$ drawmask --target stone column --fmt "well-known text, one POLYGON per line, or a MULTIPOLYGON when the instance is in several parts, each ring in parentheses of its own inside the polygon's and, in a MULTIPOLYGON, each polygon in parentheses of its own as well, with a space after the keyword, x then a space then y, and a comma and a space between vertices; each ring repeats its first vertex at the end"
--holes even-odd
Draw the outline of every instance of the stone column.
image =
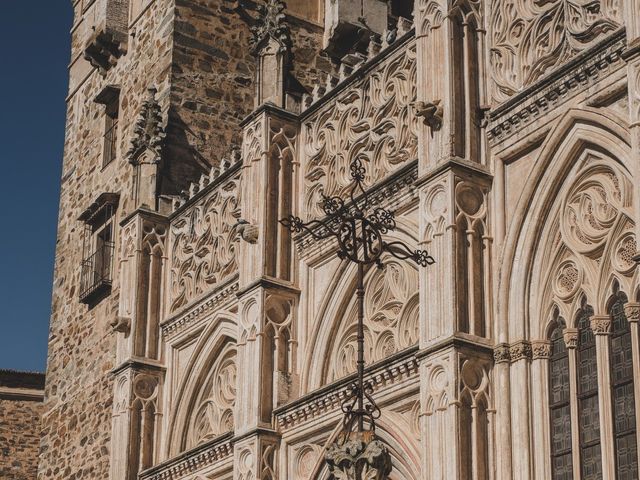
POLYGON ((563 332, 564 339, 568 352, 570 379, 570 407, 572 430, 572 450, 573 478, 580 478, 580 443, 578 430, 579 420, 578 404, 577 365, 577 360, 578 328, 565 328, 563 332))
POLYGON ((532 357, 531 344, 527 341, 519 341, 510 346, 511 370, 511 389, 512 393, 511 406, 512 429, 513 475, 514 480, 527 480, 532 478, 531 459, 531 433, 529 428, 531 415, 529 397, 530 371, 530 364, 532 357))
POLYGON ((610 315, 594 315, 590 321, 591 328, 596 338, 596 348, 598 371, 599 409, 601 445, 603 469, 602 468, 603 480, 615 480, 615 462, 614 421, 612 407, 610 367, 609 340, 611 325, 611 319, 610 315))
MULTIPOLYGON (((494 348, 494 368, 496 407, 496 445, 511 445, 511 393, 510 370, 510 349, 509 345, 505 343, 501 343, 494 348)), ((510 480, 512 477, 512 455, 502 452, 497 455, 497 467, 496 478, 499 480, 510 480)))
POLYGON ((272 423, 273 410, 297 395, 298 376, 296 356, 296 311, 299 292, 293 283, 291 236, 277 221, 292 214, 297 132, 297 120, 292 114, 271 105, 263 105, 244 121, 242 188, 243 205, 241 214, 244 228, 238 254, 240 275, 238 296, 239 302, 238 362, 237 397, 243 399, 237 410, 234 478, 245 480, 274 480, 278 478, 279 438, 272 423))
MULTIPOLYGON (((640 303, 627 303, 624 308, 626 317, 630 324, 632 343, 633 366, 634 384, 634 393, 636 418, 636 433, 640 432, 640 340, 639 336, 640 330, 640 303)), ((638 465, 640 465, 640 449, 638 449, 638 465)))
POLYGON ((533 451, 533 460, 534 474, 532 478, 539 480, 547 480, 551 478, 550 452, 549 445, 550 434, 549 429, 550 422, 548 405, 549 401, 549 359, 551 351, 551 344, 547 341, 537 341, 532 343, 531 383, 532 387, 532 413, 533 443, 535 447, 533 451))

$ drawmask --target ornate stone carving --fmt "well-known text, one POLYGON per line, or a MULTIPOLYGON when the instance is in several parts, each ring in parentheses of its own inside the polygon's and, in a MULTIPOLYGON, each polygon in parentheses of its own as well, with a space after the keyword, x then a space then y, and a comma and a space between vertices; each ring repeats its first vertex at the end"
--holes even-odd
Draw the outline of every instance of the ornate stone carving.
POLYGON ((255 24, 251 29, 253 36, 251 45, 254 52, 258 50, 266 39, 272 38, 278 42, 283 50, 289 50, 292 46, 291 36, 289 27, 286 22, 285 5, 281 0, 269 0, 264 4, 258 4, 258 18, 255 24))
POLYGON ((532 346, 533 360, 542 359, 549 359, 551 351, 551 346, 550 342, 546 341, 533 341, 532 346))
POLYGON ((305 190, 304 208, 309 219, 323 216, 319 204, 323 193, 330 196, 343 196, 350 180, 349 165, 355 159, 360 159, 367 171, 366 183, 371 186, 405 163, 417 158, 417 119, 413 106, 416 100, 416 51, 414 42, 392 56, 363 79, 345 89, 333 100, 303 122, 303 143, 305 190))
POLYGON ((576 349, 578 342, 578 328, 565 328, 563 332, 564 340, 566 345, 568 349, 576 349))
POLYGON ((272 444, 265 444, 262 450, 261 461, 261 468, 260 480, 277 480, 276 468, 277 464, 276 459, 276 445, 272 444))
POLYGON ((495 364, 503 363, 509 363, 511 359, 510 354, 510 348, 508 344, 498 344, 494 349, 494 354, 493 352, 494 359, 495 364))
MULTIPOLYGON (((411 264, 390 259, 385 261, 385 271, 372 270, 366 281, 365 312, 366 362, 371 363, 388 357, 417 343, 419 336, 418 301, 418 273, 411 264)), ((334 346, 331 358, 335 358, 330 380, 341 378, 356 370, 356 312, 356 303, 352 301, 347 312, 347 318, 337 336, 339 340, 334 346)))
POLYGON ((187 436, 187 448, 192 448, 230 431, 234 430, 234 411, 236 396, 236 378, 237 374, 236 363, 237 352, 234 345, 228 345, 222 352, 211 367, 210 372, 201 389, 194 407, 193 415, 189 423, 189 432, 187 436))
POLYGON ((629 303, 624 306, 625 315, 628 321, 637 323, 640 322, 640 303, 629 303))
POLYGON ((296 452, 294 463, 295 478, 302 480, 310 480, 310 478, 313 473, 313 469, 322 455, 322 447, 313 444, 311 445, 305 445, 296 452))
POLYGON ((157 89, 152 87, 147 90, 147 97, 142 104, 142 108, 137 121, 134 125, 134 136, 131 142, 131 146, 126 155, 127 160, 132 164, 137 165, 145 152, 149 152, 150 157, 144 159, 145 162, 156 163, 160 161, 161 157, 161 151, 165 136, 161 108, 156 99, 157 89))
POLYGON ((170 312, 174 312, 205 292, 212 289, 237 272, 236 252, 238 241, 238 221, 240 214, 240 206, 238 182, 238 173, 224 182, 174 220, 171 227, 171 296, 170 312))
POLYGON ((515 343, 511 345, 510 350, 510 357, 512 363, 525 359, 530 360, 532 359, 532 348, 530 342, 522 340, 515 343))
POLYGON ((590 325, 591 329, 595 335, 606 335, 610 333, 611 329, 611 319, 610 315, 594 315, 590 320, 590 325))
POLYGON ((560 298, 564 300, 569 300, 577 293, 582 283, 583 272, 576 264, 573 260, 567 260, 559 265, 556 274, 555 281, 553 284, 555 294, 560 298))
POLYGON ((391 457, 384 443, 376 439, 372 432, 365 432, 358 434, 354 434, 342 444, 338 443, 330 446, 325 456, 330 471, 336 480, 386 480, 392 469, 391 457))
POLYGON ((429 126, 432 130, 437 131, 442 127, 444 111, 440 100, 435 100, 431 102, 425 102, 419 101, 414 104, 414 107, 416 111, 416 116, 422 118, 425 124, 429 126))
POLYGON ((127 334, 130 332, 131 324, 131 318, 127 317, 118 316, 111 321, 110 325, 113 331, 122 333, 127 334))
POLYGON ((490 21, 490 58, 494 101, 501 102, 533 83, 549 71, 557 67, 579 52, 591 46, 605 35, 622 25, 620 0, 548 0, 520 1, 514 2, 494 1, 490 21))

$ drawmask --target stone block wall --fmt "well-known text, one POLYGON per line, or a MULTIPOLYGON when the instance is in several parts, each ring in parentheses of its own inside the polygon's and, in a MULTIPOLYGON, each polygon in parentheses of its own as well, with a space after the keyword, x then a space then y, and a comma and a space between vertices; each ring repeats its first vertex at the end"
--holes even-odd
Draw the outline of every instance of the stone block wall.
POLYGON ((32 480, 36 478, 37 472, 41 427, 41 418, 43 411, 43 398, 44 374, 29 373, 0 370, 0 478, 10 480, 32 480))

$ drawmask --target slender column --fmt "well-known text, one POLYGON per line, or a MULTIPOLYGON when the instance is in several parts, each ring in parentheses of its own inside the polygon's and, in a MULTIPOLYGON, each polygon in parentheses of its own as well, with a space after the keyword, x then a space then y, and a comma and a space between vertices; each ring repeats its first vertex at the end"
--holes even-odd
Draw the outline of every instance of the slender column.
MULTIPOLYGON (((625 305, 625 315, 630 324, 632 343, 634 389, 635 409, 636 431, 636 435, 640 434, 640 341, 639 337, 640 319, 640 303, 629 303, 625 305)), ((637 449, 638 461, 638 465, 640 465, 640 448, 637 449)))
POLYGON ((599 407, 600 429, 602 460, 603 468, 602 467, 603 480, 615 480, 615 466, 614 431, 613 427, 614 423, 612 408, 610 368, 609 349, 609 339, 611 324, 611 317, 608 315, 594 315, 591 319, 591 328, 596 338, 596 348, 598 371, 599 407))
POLYGON ((534 467, 534 478, 537 480, 547 480, 551 478, 550 451, 550 438, 549 427, 550 423, 548 406, 549 400, 549 394, 548 363, 551 350, 551 344, 547 341, 532 342, 533 358, 531 368, 531 376, 534 396, 532 404, 532 408, 533 444, 536 446, 533 453, 534 467))
POLYGON ((568 350, 570 387, 570 403, 572 448, 573 479, 580 479, 580 448, 579 431, 578 427, 579 423, 577 375, 577 354, 576 350, 578 342, 578 328, 566 328, 563 332, 566 346, 568 350))
POLYGON ((511 364, 511 383, 513 399, 511 406, 511 414, 513 419, 512 428, 513 476, 513 480, 528 480, 532 479, 531 462, 531 435, 529 427, 530 412, 529 389, 530 380, 529 369, 529 363, 532 357, 531 343, 525 341, 521 341, 512 345, 510 349, 511 364))
MULTIPOLYGON (((510 350, 508 344, 500 344, 494 350, 494 364, 496 402, 496 444, 507 445, 511 446, 511 413, 510 358, 510 350)), ((512 480, 512 455, 502 452, 497 458, 497 480, 512 480)))

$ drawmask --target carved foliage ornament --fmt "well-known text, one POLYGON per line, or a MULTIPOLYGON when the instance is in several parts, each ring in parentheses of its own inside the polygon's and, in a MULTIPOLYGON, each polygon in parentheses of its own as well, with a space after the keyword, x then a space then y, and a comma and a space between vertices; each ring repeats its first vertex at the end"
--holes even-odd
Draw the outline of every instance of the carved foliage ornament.
POLYGON ((240 216, 240 206, 238 180, 237 174, 194 205, 175 220, 171 228, 171 312, 175 311, 228 278, 237 271, 236 253, 238 244, 238 220, 240 216))
POLYGON ((384 443, 377 439, 368 432, 354 433, 352 438, 343 443, 334 443, 328 448, 325 458, 333 477, 337 480, 386 480, 392 469, 391 457, 384 443))
POLYGON ((491 49, 490 58, 494 87, 493 100, 500 103, 535 81, 579 52, 591 46, 604 35, 618 28, 621 24, 621 0, 517 0, 511 1, 493 0, 490 27, 491 49))
POLYGON ((265 4, 258 4, 258 12, 259 16, 251 31, 253 35, 251 46, 254 54, 259 50, 265 40, 272 38, 276 40, 281 46, 282 50, 289 51, 292 45, 290 30, 286 20, 285 10, 286 6, 281 0, 268 0, 265 4))
POLYGON ((152 87, 148 89, 146 98, 142 104, 142 108, 137 121, 134 125, 134 136, 131 142, 131 146, 127 153, 127 160, 134 165, 138 164, 142 155, 149 150, 151 157, 150 162, 159 162, 161 157, 161 150, 165 134, 163 126, 163 121, 160 106, 156 99, 157 89, 152 87))
POLYGON ((305 172, 305 208, 309 219, 324 216, 320 206, 323 195, 345 197, 351 181, 350 165, 353 160, 358 160, 366 167, 367 175, 366 182, 371 186, 405 163, 417 158, 417 134, 418 124, 414 106, 416 99, 416 48, 414 42, 373 71, 364 79, 346 90, 304 123, 305 142, 303 149, 305 172))

